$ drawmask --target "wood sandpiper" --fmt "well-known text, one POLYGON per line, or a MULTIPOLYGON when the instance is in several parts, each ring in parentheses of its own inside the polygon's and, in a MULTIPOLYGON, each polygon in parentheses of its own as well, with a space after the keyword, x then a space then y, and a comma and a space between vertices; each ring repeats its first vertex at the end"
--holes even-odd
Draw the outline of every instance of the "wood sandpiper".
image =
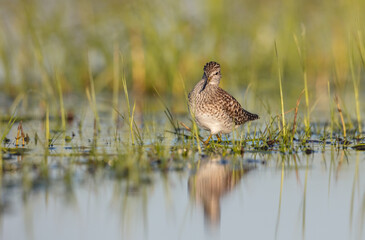
POLYGON ((204 143, 208 144, 212 135, 217 135, 218 140, 221 141, 220 134, 226 134, 232 132, 233 129, 245 123, 245 122, 255 120, 259 118, 258 114, 253 114, 243 109, 237 100, 227 92, 219 87, 219 84, 222 76, 220 66, 217 62, 211 61, 204 66, 204 73, 202 78, 195 86, 188 96, 189 104, 189 108, 198 125, 199 126, 204 129, 210 131, 210 135, 204 143))

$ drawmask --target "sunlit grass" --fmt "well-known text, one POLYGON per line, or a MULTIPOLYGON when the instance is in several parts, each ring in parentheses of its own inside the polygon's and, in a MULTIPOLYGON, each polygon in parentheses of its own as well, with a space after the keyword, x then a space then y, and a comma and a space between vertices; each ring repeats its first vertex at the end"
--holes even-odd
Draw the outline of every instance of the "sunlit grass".
MULTIPOLYGON (((51 95, 57 91, 57 85, 53 85, 55 68, 62 74, 61 85, 64 92, 84 93, 84 89, 89 86, 89 68, 94 78, 96 93, 107 91, 114 92, 110 96, 115 105, 117 100, 118 74, 115 55, 116 47, 124 56, 125 75, 132 95, 138 95, 140 101, 158 89, 162 95, 169 95, 175 100, 183 98, 184 94, 179 81, 179 73, 184 78, 188 89, 200 78, 202 65, 209 60, 216 60, 222 64, 224 74, 223 85, 227 89, 242 88, 254 81, 253 94, 268 102, 274 97, 273 93, 279 86, 273 79, 277 74, 272 74, 274 39, 278 44, 282 61, 283 81, 286 91, 284 101, 286 105, 297 98, 297 91, 301 91, 304 81, 306 110, 305 119, 307 128, 310 114, 310 104, 316 101, 318 95, 331 77, 335 68, 340 77, 340 86, 346 86, 346 77, 351 76, 347 54, 353 41, 357 44, 356 52, 364 52, 363 30, 360 24, 364 19, 362 12, 365 4, 361 1, 355 1, 350 5, 342 2, 330 7, 328 2, 320 2, 314 6, 310 3, 300 2, 280 4, 272 1, 266 1, 262 4, 232 0, 224 3, 217 1, 207 4, 203 1, 198 1, 191 5, 186 5, 181 2, 163 3, 159 0, 147 1, 133 1, 122 5, 111 0, 102 2, 94 1, 83 1, 76 3, 72 1, 55 2, 31 1, 23 2, 20 8, 9 2, 2 3, 2 9, 7 12, 0 31, 0 64, 4 70, 2 85, 7 95, 14 96, 31 88, 42 88, 44 92, 51 95), (240 9, 248 12, 240 15, 240 9), (357 34, 347 34, 349 30, 357 34)), ((175 109, 181 110, 185 106, 178 100, 175 109)), ((272 110, 279 111, 281 107, 273 105, 272 110)), ((357 67, 360 58, 356 57, 354 60, 357 67)), ((255 107, 262 108, 258 103, 252 103, 255 107)), ((359 77, 364 73, 364 68, 361 68, 359 77)))
POLYGON ((281 60, 279 57, 277 46, 275 41, 275 51, 277 63, 277 68, 279 85, 280 97, 281 114, 282 124, 282 129, 284 141, 288 140, 287 139, 286 130, 286 121, 285 117, 284 100, 283 96, 282 77, 281 60))

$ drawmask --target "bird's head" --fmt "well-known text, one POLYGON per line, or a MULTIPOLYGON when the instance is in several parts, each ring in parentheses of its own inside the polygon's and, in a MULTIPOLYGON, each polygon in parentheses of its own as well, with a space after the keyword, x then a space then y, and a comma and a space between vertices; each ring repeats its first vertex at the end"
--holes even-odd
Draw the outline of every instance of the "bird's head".
POLYGON ((221 77, 221 73, 220 64, 216 63, 218 62, 210 61, 204 67, 204 73, 203 77, 205 81, 204 84, 203 88, 200 90, 202 91, 204 90, 207 84, 219 85, 221 77))

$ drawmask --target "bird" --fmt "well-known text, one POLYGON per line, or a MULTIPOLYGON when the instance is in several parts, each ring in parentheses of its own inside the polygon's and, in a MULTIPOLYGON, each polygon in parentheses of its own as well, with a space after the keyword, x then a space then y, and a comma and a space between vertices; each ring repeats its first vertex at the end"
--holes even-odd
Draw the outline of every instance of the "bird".
POLYGON ((207 62, 203 68, 204 72, 202 78, 194 87, 188 95, 188 104, 189 110, 196 122, 198 126, 206 130, 210 131, 210 136, 202 143, 208 144, 212 136, 213 135, 217 135, 218 141, 221 141, 220 134, 227 134, 233 131, 233 129, 249 121, 259 119, 258 115, 246 111, 234 97, 220 87, 219 84, 222 77, 220 64, 214 61, 207 62))

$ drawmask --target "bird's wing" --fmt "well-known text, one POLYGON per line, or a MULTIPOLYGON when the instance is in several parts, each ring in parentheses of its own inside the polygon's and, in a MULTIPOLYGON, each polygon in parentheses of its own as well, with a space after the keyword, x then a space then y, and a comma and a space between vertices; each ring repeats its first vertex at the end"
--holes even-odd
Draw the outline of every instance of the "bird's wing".
POLYGON ((223 109, 226 113, 235 123, 235 125, 240 125, 248 121, 250 121, 258 119, 260 117, 256 114, 253 114, 243 109, 238 101, 232 96, 221 88, 218 88, 217 95, 217 99, 216 99, 222 107, 223 109))

